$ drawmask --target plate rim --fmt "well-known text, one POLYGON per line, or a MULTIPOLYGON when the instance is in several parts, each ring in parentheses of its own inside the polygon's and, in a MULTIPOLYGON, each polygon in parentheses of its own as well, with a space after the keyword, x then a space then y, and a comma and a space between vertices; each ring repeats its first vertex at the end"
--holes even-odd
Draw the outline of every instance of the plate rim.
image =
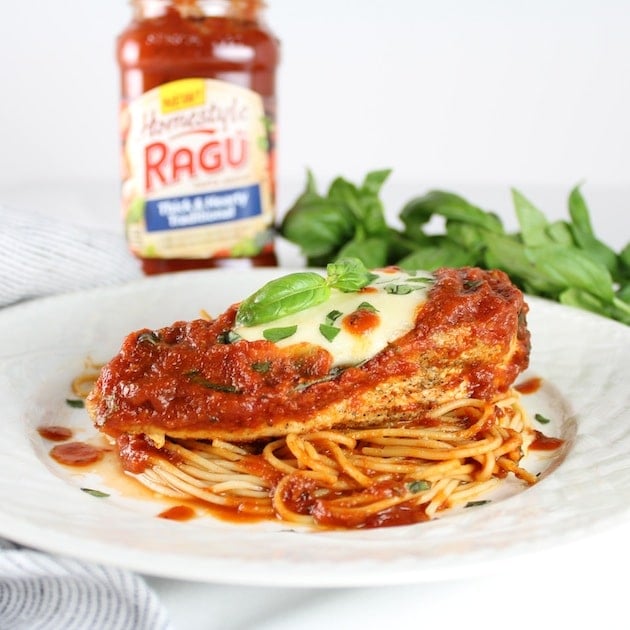
MULTIPOLYGON (((112 563, 112 551, 116 557, 113 561, 115 565, 158 577, 169 577, 207 582, 219 581, 226 584, 286 586, 361 586, 434 581, 462 575, 467 572, 476 574, 513 558, 514 553, 507 553, 502 557, 492 553, 484 559, 473 557, 457 566, 436 562, 428 562, 426 567, 388 566, 385 578, 351 567, 347 570, 335 570, 331 575, 293 563, 284 564, 284 572, 271 572, 268 564, 258 566, 256 561, 239 561, 243 566, 249 565, 250 573, 229 571, 230 560, 204 559, 198 570, 186 573, 175 563, 170 571, 154 561, 155 557, 121 545, 119 549, 111 543, 102 547, 95 544, 91 550, 72 548, 71 540, 61 535, 54 539, 41 540, 46 530, 32 525, 20 528, 20 520, 10 513, 0 521, 0 534, 21 544, 38 548, 51 553, 66 555, 97 563, 112 563), (129 561, 121 561, 120 555, 129 555, 129 561)), ((27 301, 0 310, 0 331, 7 320, 32 316, 51 305, 64 307, 75 300, 96 301, 118 295, 122 291, 132 291, 187 282, 195 284, 199 281, 204 282, 209 278, 227 278, 244 273, 224 270, 205 270, 138 279, 130 282, 49 296, 27 301)), ((526 300, 530 306, 530 315, 534 309, 546 311, 592 326, 596 324, 621 333, 630 344, 630 328, 592 313, 561 305, 545 299, 527 295, 526 300)), ((609 527, 630 514, 630 506, 608 517, 600 515, 594 523, 584 523, 567 532, 564 541, 568 542, 601 531, 602 527, 609 527)), ((538 540, 533 544, 521 544, 516 553, 522 556, 525 552, 542 551, 558 544, 558 539, 545 541, 538 540)), ((286 268, 259 268, 247 272, 248 277, 268 278, 288 272, 286 268)), ((0 359, 13 358, 1 352, 0 359)), ((4 377, 4 370, 0 370, 0 376, 4 377)), ((426 523, 414 527, 427 527, 426 523)), ((0 451, 0 463, 4 456, 0 451)), ((318 533, 320 539, 326 536, 318 533)))

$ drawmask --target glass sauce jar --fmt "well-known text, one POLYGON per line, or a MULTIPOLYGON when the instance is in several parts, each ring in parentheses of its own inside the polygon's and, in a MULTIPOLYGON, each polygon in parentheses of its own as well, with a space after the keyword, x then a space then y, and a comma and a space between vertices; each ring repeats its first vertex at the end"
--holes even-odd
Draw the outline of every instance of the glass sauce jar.
POLYGON ((279 42, 263 22, 264 3, 260 0, 132 0, 133 20, 117 39, 117 57, 121 73, 122 205, 127 240, 131 251, 141 260, 145 274, 212 267, 276 266, 273 238, 275 191, 275 97, 276 69, 279 59, 279 42))

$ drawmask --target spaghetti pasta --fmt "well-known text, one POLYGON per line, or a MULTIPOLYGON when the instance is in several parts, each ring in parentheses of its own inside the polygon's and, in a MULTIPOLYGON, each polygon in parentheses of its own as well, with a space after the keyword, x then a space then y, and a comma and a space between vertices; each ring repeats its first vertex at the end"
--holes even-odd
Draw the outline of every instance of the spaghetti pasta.
MULTIPOLYGON (((141 483, 164 495, 182 499, 191 499, 245 518, 277 518, 292 524, 323 527, 364 528, 423 521, 434 518, 447 509, 478 500, 510 473, 527 484, 534 484, 537 478, 519 465, 534 434, 516 391, 512 390, 496 400, 459 399, 440 406, 424 417, 405 426, 376 428, 317 431, 303 434, 289 433, 285 437, 248 445, 238 445, 219 440, 187 440, 167 439, 162 449, 150 451, 148 466, 136 476, 141 483)), ((136 442, 135 449, 142 449, 145 442, 136 442)))

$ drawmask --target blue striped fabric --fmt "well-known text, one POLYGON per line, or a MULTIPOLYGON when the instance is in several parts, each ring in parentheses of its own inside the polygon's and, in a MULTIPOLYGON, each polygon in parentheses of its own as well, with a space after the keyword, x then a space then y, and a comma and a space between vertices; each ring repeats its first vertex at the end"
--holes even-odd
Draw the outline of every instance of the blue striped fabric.
POLYGON ((0 538, 0 630, 170 630, 172 627, 166 610, 142 578, 128 571, 50 555, 16 545, 0 538))
POLYGON ((0 308, 26 299, 115 284, 142 277, 139 264, 128 251, 124 238, 121 234, 100 228, 88 228, 34 213, 19 211, 0 205, 0 250, 2 257, 0 268, 0 308))
MULTIPOLYGON (((166 612, 154 593, 138 575, 114 568, 89 564, 72 559, 52 556, 0 539, 0 630, 162 630, 170 627, 166 612)), ((142 276, 138 264, 128 252, 121 234, 75 225, 34 213, 14 210, 0 205, 0 250, 3 254, 3 263, 0 267, 0 307, 31 298, 121 282, 142 276)))

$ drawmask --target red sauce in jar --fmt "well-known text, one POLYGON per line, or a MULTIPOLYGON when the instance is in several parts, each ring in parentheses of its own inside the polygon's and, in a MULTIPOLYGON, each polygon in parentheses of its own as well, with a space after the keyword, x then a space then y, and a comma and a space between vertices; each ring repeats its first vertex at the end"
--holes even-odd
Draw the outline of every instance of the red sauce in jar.
POLYGON ((264 2, 256 0, 133 0, 134 18, 117 39, 117 57, 121 73, 122 110, 121 115, 122 148, 123 210, 130 249, 142 262, 144 273, 151 274, 200 268, 270 266, 277 264, 270 228, 270 217, 275 199, 275 115, 276 69, 279 59, 279 43, 263 21, 264 2), (250 131, 251 123, 244 119, 249 136, 239 127, 226 131, 228 122, 245 116, 246 106, 236 99, 215 101, 211 91, 202 94, 209 79, 246 89, 262 98, 262 115, 254 118, 264 127, 262 133, 250 131), (221 205, 231 193, 241 191, 242 178, 235 181, 235 174, 246 165, 257 163, 256 173, 261 173, 260 186, 247 187, 247 194, 260 192, 259 206, 254 200, 235 221, 226 217, 239 207, 221 205), (170 86, 179 81, 185 87, 163 97, 154 117, 141 112, 134 127, 130 104, 152 90, 170 86), (264 224, 245 228, 260 205, 264 224), (166 137, 156 130, 179 124, 188 125, 166 137), (167 180, 170 187, 151 192, 151 180, 161 186, 167 180), (259 157, 257 146, 264 141, 266 146, 264 159, 259 157), (236 236, 244 229, 248 231, 241 241, 236 236), (194 82, 188 91, 183 80, 194 82), (175 247, 173 240, 187 238, 175 247), (155 201, 155 214, 148 206, 155 201), (193 236, 181 236, 185 232, 194 232, 193 236), (192 124, 193 117, 203 121, 192 124))

